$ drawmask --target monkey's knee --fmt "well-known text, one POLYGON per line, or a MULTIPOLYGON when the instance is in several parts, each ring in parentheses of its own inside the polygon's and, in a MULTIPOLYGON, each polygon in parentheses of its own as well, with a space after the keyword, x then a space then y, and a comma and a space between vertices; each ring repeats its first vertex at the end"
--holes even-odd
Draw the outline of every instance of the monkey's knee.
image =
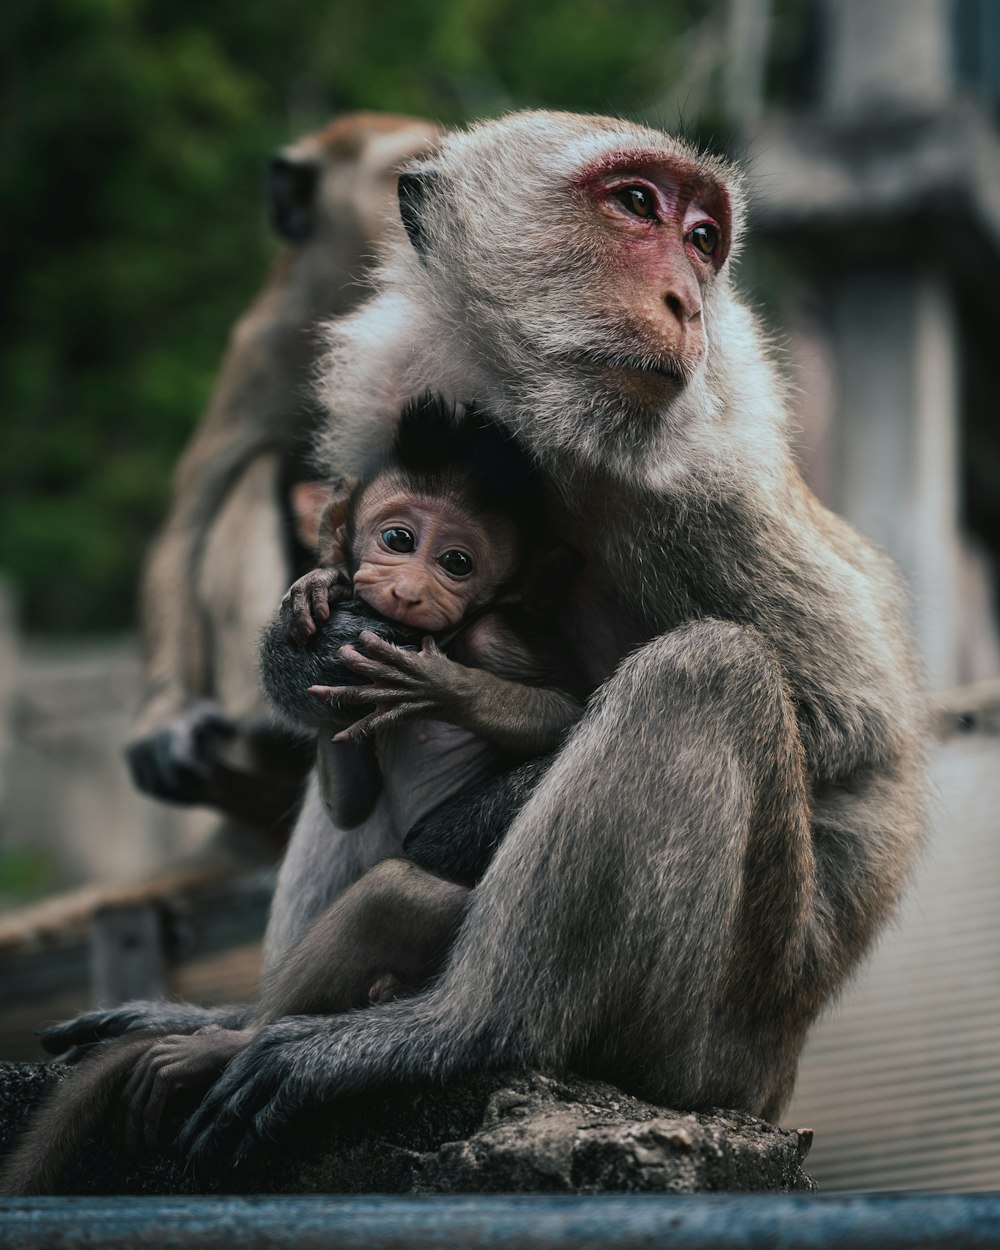
POLYGON ((751 626, 710 618, 693 622, 655 638, 624 661, 604 692, 609 696, 622 695, 631 700, 654 703, 661 717, 665 712, 673 722, 683 721, 684 715, 748 723, 752 717, 780 712, 782 719, 789 702, 785 680, 777 654, 759 632, 751 626))
POLYGON ((370 904, 382 910, 388 909, 397 914, 428 914, 438 917, 443 924, 450 924, 464 915, 470 892, 468 888, 446 880, 422 868, 409 859, 401 857, 390 857, 375 865, 362 880, 370 904))

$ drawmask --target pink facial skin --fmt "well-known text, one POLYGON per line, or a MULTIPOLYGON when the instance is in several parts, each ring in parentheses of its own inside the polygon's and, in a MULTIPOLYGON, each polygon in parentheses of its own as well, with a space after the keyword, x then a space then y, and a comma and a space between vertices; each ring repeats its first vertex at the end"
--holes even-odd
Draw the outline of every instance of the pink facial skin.
POLYGON ((359 564, 353 578, 355 593, 382 615, 434 634, 455 627, 472 608, 488 603, 513 572, 515 557, 514 529, 501 520, 471 517, 466 507, 457 500, 416 495, 402 483, 380 478, 365 492, 355 512, 355 557, 359 564))
POLYGON ((727 192, 682 160, 665 161, 661 155, 639 152, 616 153, 587 168, 574 183, 574 190, 592 210, 586 219, 598 268, 597 282, 605 314, 613 324, 618 323, 637 348, 637 367, 683 380, 697 367, 706 348, 702 320, 704 294, 729 254, 731 214, 727 192))

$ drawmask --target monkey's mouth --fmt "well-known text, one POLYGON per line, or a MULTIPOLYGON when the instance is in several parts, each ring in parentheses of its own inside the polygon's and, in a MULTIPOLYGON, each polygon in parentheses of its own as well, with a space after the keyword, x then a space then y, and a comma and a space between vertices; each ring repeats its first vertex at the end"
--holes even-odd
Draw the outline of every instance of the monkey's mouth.
POLYGON ((648 357, 621 355, 616 353, 604 353, 596 351, 585 351, 576 358, 580 364, 594 366, 599 369, 620 373, 645 375, 654 378, 663 378, 674 386, 683 386, 687 380, 687 374, 681 361, 675 358, 665 357, 648 357))

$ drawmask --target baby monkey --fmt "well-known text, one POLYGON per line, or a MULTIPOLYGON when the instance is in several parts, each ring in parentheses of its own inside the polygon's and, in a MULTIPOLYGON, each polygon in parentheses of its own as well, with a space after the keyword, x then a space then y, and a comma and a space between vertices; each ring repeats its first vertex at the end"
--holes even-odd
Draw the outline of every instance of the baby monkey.
POLYGON ((130 1151, 159 1144, 164 1113, 180 1094, 201 1094, 265 1025, 291 1014, 330 1014, 414 993, 440 969, 465 915, 469 894, 496 849, 496 840, 447 825, 448 799, 490 783, 523 761, 553 751, 582 712, 582 692, 568 668, 564 640, 554 637, 546 615, 549 597, 566 591, 574 562, 573 553, 543 549, 539 482, 510 437, 472 410, 459 418, 439 400, 425 399, 406 407, 390 452, 331 507, 332 567, 315 570, 292 586, 263 642, 261 666, 265 686, 282 715, 299 725, 319 729, 320 786, 336 820, 348 828, 370 816, 379 798, 408 855, 383 860, 338 898, 301 938, 264 984, 258 1003, 239 1028, 212 1027, 192 1034, 146 1035, 108 1044, 49 1096, 0 1174, 0 1193, 53 1193, 94 1128, 117 1120, 130 1151))
POLYGON ((503 762, 552 752, 581 712, 564 642, 553 636, 549 607, 567 587, 574 553, 544 547, 540 483, 511 437, 471 410, 460 420, 438 400, 423 399, 404 410, 392 448, 355 489, 334 502, 324 527, 334 533, 329 567, 315 570, 294 584, 262 643, 262 682, 277 710, 295 726, 321 730, 320 770, 331 815, 340 828, 352 828, 368 817, 382 791, 400 837, 446 799, 497 774, 503 762), (334 749, 324 749, 331 728, 334 749), (384 732, 407 724, 405 733, 384 732))

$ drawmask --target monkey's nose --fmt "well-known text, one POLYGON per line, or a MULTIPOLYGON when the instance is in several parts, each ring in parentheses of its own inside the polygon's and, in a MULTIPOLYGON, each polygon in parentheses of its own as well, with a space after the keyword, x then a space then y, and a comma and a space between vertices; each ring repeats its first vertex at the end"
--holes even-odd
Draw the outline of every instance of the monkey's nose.
POLYGON ((682 288, 677 288, 666 291, 663 297, 663 302, 668 310, 680 324, 684 325, 698 317, 701 311, 701 304, 700 299, 696 293, 682 288))
POLYGON ((394 584, 391 591, 393 598, 397 600, 402 604, 408 607, 414 607, 419 605, 423 600, 423 595, 418 588, 405 585, 394 584))

